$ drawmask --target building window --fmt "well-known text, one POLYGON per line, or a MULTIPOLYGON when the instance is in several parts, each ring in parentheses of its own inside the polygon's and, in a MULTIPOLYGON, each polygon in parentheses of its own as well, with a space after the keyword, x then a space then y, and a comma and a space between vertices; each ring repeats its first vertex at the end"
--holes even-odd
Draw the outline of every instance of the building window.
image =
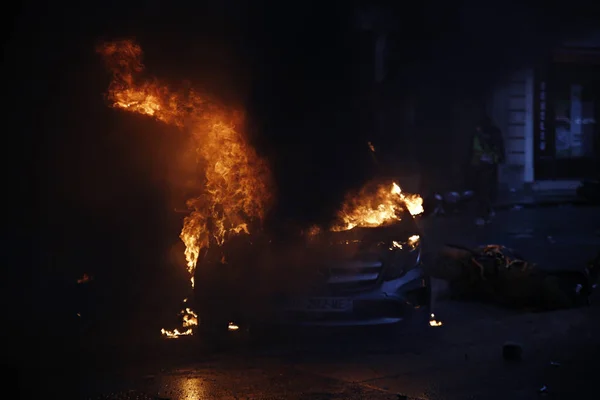
POLYGON ((594 116, 594 102, 592 96, 584 96, 585 92, 583 85, 575 83, 562 85, 557 90, 557 97, 554 104, 555 118, 555 149, 557 158, 569 158, 594 157, 594 126, 596 122, 594 116))

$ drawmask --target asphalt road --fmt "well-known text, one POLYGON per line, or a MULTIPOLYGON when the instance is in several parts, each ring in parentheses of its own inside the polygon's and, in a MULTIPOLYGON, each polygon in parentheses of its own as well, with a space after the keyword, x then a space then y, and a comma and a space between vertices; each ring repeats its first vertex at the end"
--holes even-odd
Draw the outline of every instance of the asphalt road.
MULTIPOLYGON (((211 353, 194 337, 166 340, 145 333, 147 327, 131 326, 127 334, 116 331, 111 338, 91 336, 80 342, 72 334, 55 341, 48 339, 37 344, 41 351, 19 358, 17 380, 23 398, 208 399, 536 399, 595 399, 599 397, 596 368, 600 354, 600 301, 584 309, 535 314, 525 314, 480 304, 438 301, 436 311, 444 326, 426 329, 418 336, 373 329, 331 331, 277 335, 259 345, 248 343, 243 332, 233 332, 223 353, 211 353), (523 348, 523 360, 510 363, 502 359, 502 345, 508 341, 520 343, 523 348)), ((600 250, 600 208, 563 207, 557 208, 516 210, 499 213, 494 223, 479 229, 462 216, 423 221, 431 252, 445 242, 470 245, 494 242, 509 245, 548 268, 575 268, 600 250)))
POLYGON ((159 399, 335 399, 536 399, 541 395, 549 399, 597 399, 597 360, 600 355, 600 307, 540 314, 517 314, 495 310, 491 307, 455 303, 443 305, 445 309, 463 312, 463 318, 452 319, 444 317, 443 327, 431 328, 418 337, 401 335, 391 338, 378 330, 353 331, 349 330, 307 337, 303 336, 262 346, 247 346, 240 331, 232 334, 227 351, 210 355, 194 337, 171 340, 157 340, 153 343, 135 343, 109 348, 93 346, 80 349, 77 355, 54 354, 20 376, 22 398, 159 399), (502 345, 508 341, 521 343, 524 353, 521 362, 509 362, 502 359, 502 345), (546 386, 546 393, 539 393, 546 386))

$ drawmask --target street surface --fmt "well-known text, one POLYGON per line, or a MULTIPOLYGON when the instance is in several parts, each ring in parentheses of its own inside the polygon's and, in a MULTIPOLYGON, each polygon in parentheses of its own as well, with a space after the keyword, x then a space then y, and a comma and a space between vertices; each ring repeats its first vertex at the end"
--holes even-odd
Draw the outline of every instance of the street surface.
MULTIPOLYGON (((76 345, 70 346, 49 343, 35 362, 28 360, 26 370, 19 377, 24 398, 54 398, 143 399, 375 399, 596 399, 600 397, 596 370, 600 352, 600 296, 596 293, 592 306, 587 308, 534 314, 499 309, 495 306, 439 300, 434 310, 444 326, 426 329, 420 336, 369 329, 274 335, 273 339, 259 345, 249 344, 243 331, 231 332, 228 350, 212 354, 194 337, 166 340, 145 333, 145 327, 129 327, 139 332, 109 339, 91 337, 76 345), (510 340, 523 346, 523 360, 516 362, 502 360, 502 345, 510 340)), ((478 229, 469 218, 456 216, 422 221, 430 255, 443 243, 470 245, 489 243, 504 244, 517 249, 526 257, 548 268, 576 268, 600 251, 600 208, 580 207, 554 207, 548 208, 500 211, 492 224, 478 229)), ((444 286, 437 281, 436 290, 440 295, 444 286)))

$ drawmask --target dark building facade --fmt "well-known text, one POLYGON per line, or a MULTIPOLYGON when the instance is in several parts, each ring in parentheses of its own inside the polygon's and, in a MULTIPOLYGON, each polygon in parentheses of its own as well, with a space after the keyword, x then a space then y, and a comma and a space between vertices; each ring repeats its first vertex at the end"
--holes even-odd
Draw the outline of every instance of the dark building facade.
POLYGON ((503 131, 507 152, 507 161, 500 171, 500 182, 506 187, 514 188, 529 187, 536 189, 568 189, 576 187, 581 179, 600 176, 600 130, 597 122, 600 117, 600 32, 583 41, 563 43, 548 54, 545 60, 530 68, 525 68, 515 73, 502 84, 498 85, 488 99, 488 111, 503 131))

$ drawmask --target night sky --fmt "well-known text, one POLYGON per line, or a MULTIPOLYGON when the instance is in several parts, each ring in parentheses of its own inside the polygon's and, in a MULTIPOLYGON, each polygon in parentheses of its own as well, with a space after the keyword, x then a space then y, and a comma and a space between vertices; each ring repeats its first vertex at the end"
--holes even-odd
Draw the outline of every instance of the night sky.
MULTIPOLYGON (((9 176, 4 191, 13 205, 6 210, 12 227, 8 238, 20 268, 9 269, 19 277, 73 276, 88 268, 138 276, 132 265, 148 261, 160 277, 161 261, 177 239, 182 215, 173 215, 166 177, 160 174, 182 142, 181 132, 170 130, 146 118, 109 110, 103 97, 110 79, 94 49, 98 41, 134 37, 143 47, 148 72, 172 82, 186 81, 248 111, 248 132, 255 147, 270 161, 276 176, 283 214, 318 216, 335 208, 348 188, 356 187, 373 173, 366 150, 366 140, 371 140, 370 119, 361 96, 367 90, 364 78, 372 68, 371 37, 354 29, 352 1, 256 1, 170 2, 152 1, 76 3, 58 2, 23 2, 9 22, 4 55, 9 98, 5 154, 9 176)), ((516 1, 488 2, 466 1, 460 8, 443 1, 391 2, 389 15, 396 19, 394 73, 397 86, 419 94, 427 111, 427 128, 420 132, 422 142, 436 143, 450 115, 449 103, 455 94, 490 86, 514 68, 539 59, 558 39, 583 34, 596 24, 592 2, 572 1, 537 9, 516 1)), ((396 138, 377 138, 384 146, 396 138)))

